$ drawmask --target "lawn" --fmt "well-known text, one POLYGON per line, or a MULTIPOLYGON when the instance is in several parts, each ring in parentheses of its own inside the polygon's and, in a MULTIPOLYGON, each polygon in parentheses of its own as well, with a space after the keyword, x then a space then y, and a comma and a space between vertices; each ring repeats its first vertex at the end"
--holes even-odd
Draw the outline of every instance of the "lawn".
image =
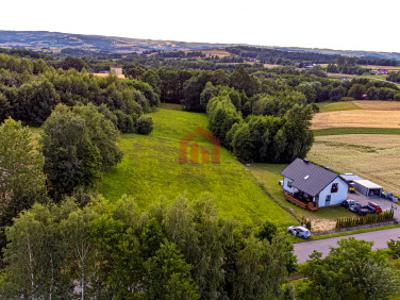
POLYGON ((335 220, 339 217, 353 216, 352 213, 341 207, 332 207, 322 208, 315 212, 305 210, 294 205, 285 200, 281 187, 278 183, 282 178, 280 173, 286 165, 280 164, 254 164, 249 167, 252 173, 263 188, 281 207, 291 211, 298 216, 298 218, 304 217, 312 220, 313 226, 313 231, 323 231, 332 229, 335 225, 335 220))
POLYGON ((321 102, 317 104, 319 108, 321 113, 326 112, 338 111, 359 110, 385 111, 400 111, 400 101, 392 101, 370 100, 355 100, 353 101, 347 101, 325 102, 321 102))
MULTIPOLYGON (((124 159, 112 171, 108 172, 98 184, 98 191, 108 198, 114 200, 119 198, 124 194, 133 196, 140 207, 144 208, 158 201, 169 203, 182 195, 192 200, 198 198, 206 193, 213 199, 221 217, 239 220, 246 223, 258 223, 269 220, 279 225, 297 224, 296 219, 270 199, 258 185, 245 166, 239 163, 233 155, 225 149, 221 149, 221 164, 178 164, 178 151, 179 141, 187 134, 199 127, 206 128, 207 124, 207 115, 167 109, 160 109, 152 115, 155 125, 154 131, 148 136, 144 136, 132 134, 123 135, 118 143, 124 154, 124 159)), ((199 146, 211 147, 209 142, 203 139, 197 139, 199 146)))
POLYGON ((351 172, 371 180, 381 185, 386 189, 395 193, 400 194, 400 173, 399 169, 400 161, 400 135, 368 134, 350 134, 346 135, 316 136, 314 145, 308 155, 309 160, 328 166, 338 172, 351 172))
POLYGON ((323 112, 340 111, 353 110, 360 109, 360 107, 353 101, 340 101, 336 102, 322 102, 318 104, 318 106, 320 110, 321 114, 323 112))
POLYGON ((381 134, 388 135, 400 135, 400 128, 325 128, 327 129, 323 129, 313 130, 314 136, 340 135, 357 134, 374 134, 383 135, 381 134))

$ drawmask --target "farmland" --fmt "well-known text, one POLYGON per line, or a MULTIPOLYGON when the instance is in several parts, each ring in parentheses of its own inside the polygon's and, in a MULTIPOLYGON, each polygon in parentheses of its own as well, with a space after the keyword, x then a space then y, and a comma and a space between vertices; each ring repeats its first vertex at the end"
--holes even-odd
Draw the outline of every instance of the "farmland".
POLYGON ((400 102, 388 101, 352 101, 350 102, 338 102, 323 104, 320 108, 321 112, 315 115, 312 121, 312 129, 317 130, 333 128, 371 128, 394 129, 400 129, 400 102))
POLYGON ((332 128, 400 128, 400 111, 392 111, 370 110, 349 110, 347 111, 335 111, 316 114, 312 121, 312 129, 314 130, 332 128))
POLYGON ((398 167, 400 164, 400 136, 394 135, 379 135, 357 134, 343 135, 321 136, 317 137, 308 157, 312 161, 328 166, 334 170, 340 172, 351 172, 376 182, 389 190, 398 194, 400 193, 400 172, 398 167))
MULTIPOLYGON (((125 194, 134 197, 140 207, 147 207, 153 203, 161 201, 168 203, 181 196, 193 199, 200 197, 210 197, 215 203, 221 217, 234 219, 249 223, 259 223, 268 219, 279 225, 292 225, 295 219, 266 195, 243 165, 238 162, 227 150, 221 148, 221 164, 178 164, 178 151, 179 141, 188 133, 199 127, 206 128, 207 124, 207 115, 167 109, 162 109, 152 114, 155 125, 155 129, 150 136, 144 136, 132 134, 123 135, 119 142, 120 147, 124 153, 123 161, 108 173, 104 177, 98 184, 98 190, 109 199, 116 200, 125 194)), ((202 138, 195 141, 201 146, 210 147, 210 143, 202 138)))

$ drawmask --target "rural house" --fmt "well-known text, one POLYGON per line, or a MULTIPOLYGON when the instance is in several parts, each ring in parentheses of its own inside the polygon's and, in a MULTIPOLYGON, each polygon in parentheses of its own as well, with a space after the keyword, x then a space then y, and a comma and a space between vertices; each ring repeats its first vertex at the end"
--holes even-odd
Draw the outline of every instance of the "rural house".
POLYGON ((320 207, 338 205, 342 202, 347 199, 348 191, 348 183, 336 173, 329 169, 319 166, 308 161, 297 158, 288 166, 281 173, 284 178, 282 184, 286 199, 291 202, 301 207, 311 210, 316 210, 320 207))
POLYGON ((122 66, 118 65, 114 65, 110 66, 110 74, 112 74, 118 77, 122 76, 123 75, 123 71, 122 66))

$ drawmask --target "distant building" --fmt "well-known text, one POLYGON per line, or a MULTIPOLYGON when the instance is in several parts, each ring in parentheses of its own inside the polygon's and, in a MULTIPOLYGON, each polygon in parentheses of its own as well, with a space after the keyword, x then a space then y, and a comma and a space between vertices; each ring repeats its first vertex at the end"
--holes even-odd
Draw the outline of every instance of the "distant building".
POLYGON ((375 75, 387 75, 389 73, 388 69, 385 69, 381 68, 383 69, 378 69, 370 71, 375 75))
POLYGON ((118 65, 112 65, 114 66, 110 66, 110 74, 112 74, 118 77, 122 76, 123 75, 123 71, 122 66, 118 65))

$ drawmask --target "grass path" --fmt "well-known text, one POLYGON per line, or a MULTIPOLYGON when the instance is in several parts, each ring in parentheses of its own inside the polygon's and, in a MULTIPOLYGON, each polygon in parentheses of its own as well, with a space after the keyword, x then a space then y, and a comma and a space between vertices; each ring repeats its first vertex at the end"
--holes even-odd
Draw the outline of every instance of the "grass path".
POLYGON ((314 136, 340 135, 355 134, 375 134, 382 135, 380 134, 389 135, 400 135, 400 129, 398 128, 329 128, 325 129, 313 130, 314 136))
POLYGON ((339 101, 337 102, 322 102, 318 104, 318 106, 320 110, 321 113, 324 112, 338 111, 355 110, 360 109, 360 106, 358 105, 353 101, 339 101))
MULTIPOLYGON (((268 219, 278 225, 288 225, 296 223, 295 219, 268 197, 258 185, 247 169, 237 161, 233 155, 225 149, 221 149, 221 164, 178 164, 178 147, 180 139, 190 132, 198 127, 207 128, 207 115, 166 109, 161 109, 152 114, 155 125, 155 129, 150 136, 144 136, 132 134, 123 135, 118 144, 124 153, 123 161, 111 171, 104 175, 103 179, 98 184, 98 191, 110 199, 118 199, 124 194, 133 196, 140 207, 145 207, 160 200, 168 203, 176 199, 180 195, 186 196, 190 199, 195 199, 207 192, 215 203, 221 217, 234 219, 247 223, 260 223, 268 219)), ((207 141, 198 138, 197 142, 200 146, 211 147, 207 141)))

